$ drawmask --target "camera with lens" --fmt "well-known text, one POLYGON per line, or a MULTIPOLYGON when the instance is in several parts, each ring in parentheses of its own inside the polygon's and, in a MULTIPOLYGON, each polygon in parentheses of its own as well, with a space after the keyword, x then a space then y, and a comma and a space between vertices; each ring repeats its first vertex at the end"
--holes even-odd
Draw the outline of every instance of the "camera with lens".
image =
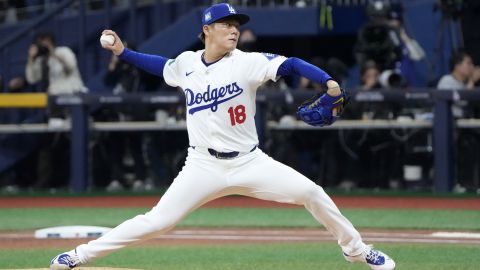
POLYGON ((40 42, 36 42, 34 43, 38 50, 38 51, 35 57, 35 58, 43 56, 48 56, 50 52, 49 48, 40 42))
POLYGON ((355 52, 357 57, 357 61, 361 64, 368 60, 374 60, 381 70, 394 68, 396 62, 400 60, 402 56, 402 49, 400 40, 396 31, 388 22, 391 19, 401 20, 399 14, 389 3, 382 1, 373 1, 367 6, 366 13, 370 20, 370 21, 361 28, 358 35, 358 40, 355 46, 355 52))
POLYGON ((400 71, 395 69, 387 69, 389 70, 385 70, 380 74, 379 78, 379 82, 382 87, 387 88, 400 88, 404 86, 404 79, 400 71))
POLYGON ((382 23, 372 22, 373 23, 366 24, 359 32, 358 40, 355 49, 358 62, 361 64, 368 60, 374 60, 377 65, 382 69, 393 68, 395 64, 401 57, 402 53, 400 43, 398 39, 393 38, 392 33, 392 29, 387 25, 382 23))

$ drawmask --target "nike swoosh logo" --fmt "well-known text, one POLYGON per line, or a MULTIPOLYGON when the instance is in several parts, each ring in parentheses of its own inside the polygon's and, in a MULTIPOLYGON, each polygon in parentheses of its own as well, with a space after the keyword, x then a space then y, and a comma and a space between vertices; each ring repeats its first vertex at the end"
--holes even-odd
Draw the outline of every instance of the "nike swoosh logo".
POLYGON ((184 75, 188 76, 194 72, 195 71, 190 71, 192 72, 186 72, 186 74, 184 75))

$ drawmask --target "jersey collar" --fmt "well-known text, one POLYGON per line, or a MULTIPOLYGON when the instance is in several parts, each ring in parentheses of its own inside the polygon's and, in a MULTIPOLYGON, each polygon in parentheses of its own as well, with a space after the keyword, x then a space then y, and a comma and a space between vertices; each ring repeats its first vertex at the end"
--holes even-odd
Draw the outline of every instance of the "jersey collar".
POLYGON ((225 57, 230 55, 232 53, 230 52, 226 53, 224 56, 217 60, 213 62, 209 63, 206 62, 204 58, 204 50, 201 54, 201 61, 205 67, 209 67, 225 58, 225 57))

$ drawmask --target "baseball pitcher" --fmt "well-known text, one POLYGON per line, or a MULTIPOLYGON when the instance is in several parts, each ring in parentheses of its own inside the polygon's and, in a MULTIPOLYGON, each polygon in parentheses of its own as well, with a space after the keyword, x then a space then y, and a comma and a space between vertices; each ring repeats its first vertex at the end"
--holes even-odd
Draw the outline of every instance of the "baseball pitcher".
POLYGON ((336 238, 346 260, 350 262, 361 262, 376 270, 394 269, 395 263, 388 255, 365 244, 359 233, 343 215, 322 188, 295 170, 274 160, 257 147, 258 141, 254 119, 257 87, 269 80, 276 80, 281 76, 296 74, 325 85, 329 89, 326 93, 301 105, 298 111, 299 118, 312 125, 321 126, 332 124, 339 116, 348 100, 348 96, 330 76, 319 68, 297 58, 265 53, 247 53, 236 49, 239 38, 239 26, 249 21, 248 15, 238 13, 231 5, 223 3, 210 6, 203 13, 201 38, 205 45, 204 50, 184 52, 174 59, 138 53, 125 48, 117 34, 110 30, 104 30, 102 34, 114 36, 107 42, 102 42, 102 46, 123 60, 156 75, 163 77, 166 83, 173 87, 180 87, 185 95, 187 115, 186 119, 190 145, 184 166, 160 201, 148 212, 126 221, 99 238, 81 245, 70 251, 60 254, 51 260, 50 270, 71 269, 122 248, 165 233, 179 223, 183 217, 207 202, 226 195, 238 194, 266 200, 302 205, 336 238))

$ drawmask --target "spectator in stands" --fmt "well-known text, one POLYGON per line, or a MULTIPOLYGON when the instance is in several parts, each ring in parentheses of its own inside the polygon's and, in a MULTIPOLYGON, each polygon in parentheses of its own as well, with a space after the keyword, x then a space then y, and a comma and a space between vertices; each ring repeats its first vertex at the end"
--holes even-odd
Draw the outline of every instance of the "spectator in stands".
MULTIPOLYGON (((40 33, 35 39, 34 43, 29 46, 28 57, 26 68, 26 78, 29 84, 35 84, 40 91, 47 90, 49 95, 72 94, 87 91, 82 80, 77 64, 76 56, 71 49, 65 46, 61 46, 57 47, 55 43, 55 36, 51 33, 40 33)), ((64 110, 56 108, 50 108, 50 116, 65 118, 67 113, 64 110)))
MULTIPOLYGON (((479 166, 478 161, 480 157, 478 156, 480 145, 478 142, 478 133, 474 130, 456 130, 454 135, 455 139, 455 162, 457 182, 457 190, 462 190, 466 187, 470 186, 474 186, 474 178, 479 166)), ((450 61, 450 67, 451 73, 442 76, 438 83, 437 88, 440 90, 464 90, 473 89, 480 80, 480 67, 474 65, 473 61, 470 55, 463 50, 460 50, 452 54, 450 61)), ((459 118, 471 116, 471 112, 472 106, 468 106, 467 101, 460 101, 452 105, 452 113, 454 117, 459 118)))
POLYGON ((373 60, 368 60, 370 61, 366 61, 363 65, 360 70, 361 74, 361 82, 360 89, 363 90, 368 90, 377 89, 381 88, 379 81, 380 70, 376 64, 373 60))
MULTIPOLYGON (((450 67, 451 73, 442 76, 437 85, 438 90, 458 90, 473 89, 480 78, 480 67, 475 67, 472 60, 471 56, 464 51, 460 50, 454 53, 453 53, 450 59, 450 67)), ((467 116, 469 114, 466 101, 460 101, 455 103, 452 107, 452 112, 454 117, 459 118, 467 116)))
MULTIPOLYGON (((116 191, 129 187, 136 191, 143 190, 150 187, 150 184, 145 185, 145 181, 147 177, 147 169, 144 150, 144 133, 134 132, 128 134, 117 132, 102 132, 98 137, 95 144, 94 151, 99 154, 93 156, 100 159, 99 162, 93 162, 95 172, 110 168, 110 173, 106 175, 100 172, 94 174, 94 180, 96 185, 102 186, 103 181, 108 180, 107 191, 116 191), (126 179, 125 174, 131 166, 134 176, 132 179, 126 179), (109 179, 101 179, 105 177, 109 179)), ((119 61, 118 56, 112 54, 108 67, 107 73, 104 77, 104 83, 111 88, 114 94, 136 93, 145 91, 144 82, 150 81, 147 77, 154 76, 142 71, 130 64, 124 61, 119 61)), ((94 119, 104 121, 133 121, 146 120, 148 116, 148 111, 137 106, 134 107, 126 105, 122 105, 122 107, 113 109, 110 107, 102 108, 94 114, 94 119)), ((136 50, 134 45, 123 43, 129 49, 136 50)))
POLYGON ((40 83, 44 83, 43 86, 47 88, 49 94, 55 95, 58 94, 70 94, 78 92, 85 92, 87 91, 81 78, 77 63, 76 57, 72 50, 65 46, 61 46, 57 47, 55 43, 55 36, 51 33, 40 33, 35 39, 34 43, 30 45, 28 53, 28 59, 26 69, 26 76, 29 83, 33 84, 40 83))
MULTIPOLYGON (((389 130, 377 130, 374 132, 368 129, 349 129, 339 131, 340 145, 338 148, 343 150, 343 154, 342 158, 345 168, 342 172, 342 176, 343 182, 339 185, 343 189, 350 189, 356 186, 367 187, 371 188, 376 187, 388 188, 389 180, 393 181, 399 179, 399 172, 396 168, 403 157, 401 152, 400 143, 395 140, 391 135, 389 130)), ((400 105, 396 103, 374 102, 358 102, 352 101, 344 113, 345 118, 362 120, 391 119, 395 117, 401 109, 400 105)), ((357 90, 359 93, 371 91, 379 91, 383 88, 380 82, 380 71, 379 67, 375 61, 368 59, 360 68, 360 80, 357 90)))
POLYGON ((455 90, 470 89, 474 88, 476 84, 480 79, 480 66, 474 66, 473 61, 470 55, 463 50, 459 50, 453 54, 450 59, 450 67, 451 73, 442 76, 438 83, 437 88, 441 90, 455 90))
MULTIPOLYGON (((77 63, 76 57, 72 50, 65 46, 56 47, 55 38, 52 33, 40 33, 31 45, 28 51, 28 58, 26 68, 26 78, 28 83, 35 84, 36 89, 40 91, 46 91, 49 95, 72 94, 87 91, 81 78, 77 63)), ((70 143, 68 134, 60 133, 45 134, 43 137, 43 142, 38 154, 37 181, 34 187, 43 188, 66 185, 69 174, 69 155, 70 143)), ((49 106, 47 115, 50 124, 58 123, 63 124, 63 119, 68 118, 68 109, 61 107, 49 106)))

